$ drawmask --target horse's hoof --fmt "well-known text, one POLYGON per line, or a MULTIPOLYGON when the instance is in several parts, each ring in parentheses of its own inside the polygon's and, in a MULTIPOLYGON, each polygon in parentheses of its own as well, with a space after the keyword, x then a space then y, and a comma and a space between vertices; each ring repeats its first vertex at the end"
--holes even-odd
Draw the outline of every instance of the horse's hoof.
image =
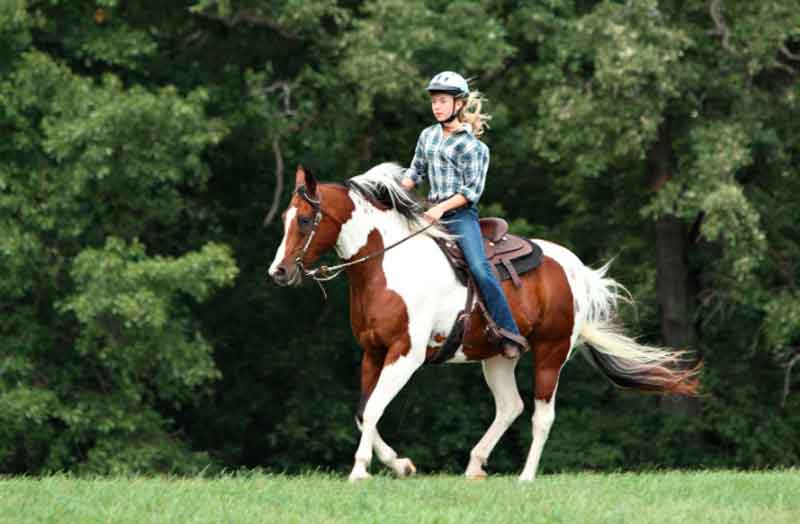
POLYGON ((371 477, 371 475, 367 473, 361 473, 357 474, 354 472, 355 473, 351 473, 348 479, 350 483, 356 483, 360 481, 369 480, 371 477))
POLYGON ((465 473, 466 480, 485 480, 488 476, 487 472, 484 470, 483 465, 485 463, 485 459, 481 459, 476 457, 471 457, 470 462, 465 473))
POLYGON ((399 458, 394 461, 393 469, 398 477, 403 478, 409 477, 414 475, 417 471, 415 465, 410 459, 406 458, 399 458))
POLYGON ((525 482, 531 482, 535 480, 535 476, 533 475, 529 475, 523 474, 519 477, 518 481, 522 483, 525 482))
POLYGON ((349 482, 353 483, 371 478, 371 476, 368 472, 366 467, 364 463, 357 460, 349 476, 349 482))
POLYGON ((480 481, 487 480, 488 476, 485 472, 480 473, 467 475, 466 474, 465 478, 470 481, 480 481))

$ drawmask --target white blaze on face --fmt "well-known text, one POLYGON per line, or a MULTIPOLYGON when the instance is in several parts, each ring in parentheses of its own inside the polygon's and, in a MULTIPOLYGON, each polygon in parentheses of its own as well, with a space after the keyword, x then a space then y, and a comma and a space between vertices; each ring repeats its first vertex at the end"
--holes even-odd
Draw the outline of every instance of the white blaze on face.
POLYGON ((285 256, 286 244, 289 229, 295 218, 297 211, 297 207, 293 206, 287 211, 284 224, 284 233, 282 241, 277 251, 275 258, 269 268, 269 275, 273 277, 278 265, 283 261, 285 256))

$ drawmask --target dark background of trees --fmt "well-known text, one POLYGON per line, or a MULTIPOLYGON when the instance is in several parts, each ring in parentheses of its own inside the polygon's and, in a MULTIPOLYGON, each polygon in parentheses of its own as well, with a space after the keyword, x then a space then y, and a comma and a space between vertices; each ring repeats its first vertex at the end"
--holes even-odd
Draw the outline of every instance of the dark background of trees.
MULTIPOLYGON (((106 0, 0 0, 0 473, 168 471, 183 473, 243 467, 290 471, 318 468, 347 471, 359 436, 354 424, 360 352, 348 329, 346 279, 331 283, 326 304, 313 286, 282 290, 268 283, 265 273, 282 235, 279 216, 264 227, 266 214, 287 204, 294 165, 302 161, 323 180, 341 181, 383 161, 409 162, 418 132, 431 121, 424 85, 430 76, 443 69, 462 71, 490 99, 492 164, 482 212, 505 215, 517 232, 562 242, 593 267, 616 257, 611 274, 630 288, 638 304, 622 313, 630 331, 649 343, 691 347, 705 360, 704 396, 697 401, 673 402, 616 391, 580 357, 566 366, 558 393, 557 420, 542 462, 543 471, 786 466, 800 463, 800 395, 790 371, 800 344, 797 197, 800 193, 800 12, 795 1, 383 0, 204 0, 177 2, 106 0)), ((471 449, 493 418, 493 403, 478 366, 424 367, 391 406, 381 425, 383 436, 424 471, 462 471, 471 449)), ((518 471, 530 441, 530 411, 503 438, 489 466, 496 471, 518 471)), ((529 358, 516 373, 523 396, 530 408, 533 382, 529 358)))

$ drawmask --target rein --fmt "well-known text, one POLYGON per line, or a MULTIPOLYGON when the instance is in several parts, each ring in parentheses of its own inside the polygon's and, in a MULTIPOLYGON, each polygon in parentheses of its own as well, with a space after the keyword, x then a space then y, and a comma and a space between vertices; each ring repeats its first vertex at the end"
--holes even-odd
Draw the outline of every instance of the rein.
POLYGON ((303 260, 321 222, 324 214, 335 220, 332 216, 322 210, 321 199, 314 199, 308 193, 304 185, 295 192, 313 207, 315 211, 313 226, 302 249, 295 259, 295 263, 304 277, 312 278, 319 286, 325 300, 327 300, 327 294, 322 282, 329 281, 339 276, 348 267, 363 263, 381 255, 433 227, 436 223, 431 223, 419 230, 380 250, 350 261, 332 266, 323 265, 314 269, 306 269, 304 265, 303 260))

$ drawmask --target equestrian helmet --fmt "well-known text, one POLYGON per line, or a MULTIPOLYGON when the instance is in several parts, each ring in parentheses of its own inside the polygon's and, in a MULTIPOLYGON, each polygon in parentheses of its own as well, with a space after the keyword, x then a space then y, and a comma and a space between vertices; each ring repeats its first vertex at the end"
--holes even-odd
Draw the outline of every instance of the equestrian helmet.
POLYGON ((450 94, 457 98, 467 97, 469 94, 469 89, 468 84, 464 77, 457 73, 450 71, 444 71, 434 76, 429 83, 427 87, 427 92, 442 92, 450 94))

